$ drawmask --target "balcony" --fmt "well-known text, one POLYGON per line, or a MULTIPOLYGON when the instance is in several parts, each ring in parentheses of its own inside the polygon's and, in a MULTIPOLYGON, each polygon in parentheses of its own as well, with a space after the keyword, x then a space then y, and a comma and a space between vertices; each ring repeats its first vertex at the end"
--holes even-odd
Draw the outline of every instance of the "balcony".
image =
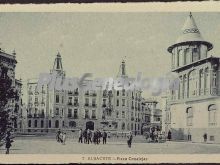
POLYGON ((68 95, 72 95, 74 93, 72 91, 68 91, 68 95))
POLYGON ((92 94, 90 95, 94 97, 98 95, 96 93, 92 93, 92 94))
POLYGON ((73 105, 73 103, 72 102, 68 102, 68 105, 73 105))
POLYGON ((89 92, 87 92, 86 91, 85 96, 89 96, 89 92))
POLYGON ((96 107, 98 105, 96 104, 92 104, 92 107, 96 107))
POLYGON ((106 104, 103 104, 102 107, 106 107, 106 104))
POLYGON ((88 107, 90 105, 87 103, 86 102, 84 106, 88 107))

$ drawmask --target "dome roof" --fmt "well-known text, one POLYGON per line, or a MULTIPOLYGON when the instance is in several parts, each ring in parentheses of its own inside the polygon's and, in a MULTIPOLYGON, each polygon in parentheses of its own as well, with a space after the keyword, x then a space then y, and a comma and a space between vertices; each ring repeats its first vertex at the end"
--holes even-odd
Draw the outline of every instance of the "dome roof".
POLYGON ((194 42, 198 43, 199 42, 205 44, 208 48, 208 50, 211 50, 213 47, 214 46, 210 43, 204 40, 199 30, 191 13, 191 11, 189 16, 188 16, 182 29, 182 32, 180 36, 176 42, 177 43, 173 45, 168 48, 168 51, 171 52, 172 52, 172 50, 175 46, 186 43, 190 42, 194 42))

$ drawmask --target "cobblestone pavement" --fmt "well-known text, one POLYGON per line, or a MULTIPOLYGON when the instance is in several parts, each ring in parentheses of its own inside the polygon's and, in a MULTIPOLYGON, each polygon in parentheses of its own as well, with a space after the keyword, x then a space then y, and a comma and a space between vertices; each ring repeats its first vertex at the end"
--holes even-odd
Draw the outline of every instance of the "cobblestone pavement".
MULTIPOLYGON (((176 142, 154 143, 146 143, 144 139, 141 141, 134 138, 134 142, 131 148, 128 148, 126 141, 126 139, 121 138, 116 141, 116 139, 112 139, 108 140, 106 146, 101 143, 99 145, 91 144, 82 144, 77 142, 77 139, 68 138, 65 145, 56 142, 54 138, 47 138, 43 137, 33 138, 22 138, 20 137, 15 139, 15 141, 12 145, 10 153, 15 154, 45 154, 43 153, 50 154, 209 154, 213 154, 220 153, 220 144, 206 144, 202 143, 182 142, 176 142)), ((0 152, 1 154, 5 153, 4 147, 1 147, 0 152)))

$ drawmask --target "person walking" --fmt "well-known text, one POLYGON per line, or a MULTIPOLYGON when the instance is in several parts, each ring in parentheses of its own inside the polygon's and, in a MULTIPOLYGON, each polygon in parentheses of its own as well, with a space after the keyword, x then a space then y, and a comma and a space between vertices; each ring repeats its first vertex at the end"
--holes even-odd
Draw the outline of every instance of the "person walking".
POLYGON ((86 128, 83 132, 84 142, 85 143, 87 143, 87 132, 86 128))
POLYGON ((130 132, 128 136, 128 140, 127 141, 129 149, 130 147, 131 149, 132 139, 133 139, 132 132, 130 132))
POLYGON ((204 139, 205 144, 207 141, 207 133, 204 133, 203 137, 204 139))
POLYGON ((80 129, 79 132, 79 138, 78 142, 81 143, 82 143, 83 133, 82 134, 82 129, 80 129))
POLYGON ((66 137, 66 133, 64 131, 62 134, 62 144, 65 145, 66 137))
POLYGON ((170 141, 172 138, 172 134, 170 130, 168 132, 168 140, 170 141))
POLYGON ((94 131, 93 136, 93 140, 94 144, 97 144, 97 131, 94 131))
POLYGON ((11 133, 9 132, 7 132, 5 141, 6 143, 5 144, 6 150, 6 154, 9 154, 10 147, 13 146, 10 144, 14 141, 10 139, 11 133))
POLYGON ((89 142, 92 143, 91 136, 92 136, 91 132, 92 131, 88 129, 87 132, 87 142, 89 145, 89 142))
POLYGON ((60 135, 61 133, 60 128, 57 132, 56 137, 57 142, 60 142, 60 135))
POLYGON ((103 137, 103 144, 106 144, 107 134, 104 130, 102 137, 103 137))

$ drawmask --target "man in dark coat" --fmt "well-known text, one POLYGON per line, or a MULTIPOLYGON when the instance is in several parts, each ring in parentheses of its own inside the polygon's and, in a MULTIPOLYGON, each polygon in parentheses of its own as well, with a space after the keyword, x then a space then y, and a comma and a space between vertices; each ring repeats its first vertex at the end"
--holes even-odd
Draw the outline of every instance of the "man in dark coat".
POLYGON ((128 136, 128 140, 127 141, 129 149, 130 147, 131 149, 132 139, 133 139, 132 132, 130 132, 128 136))
POLYGON ((103 144, 106 144, 107 134, 104 130, 102 137, 103 137, 103 144))
POLYGON ((168 132, 168 140, 170 141, 172 137, 172 134, 170 130, 168 132))

